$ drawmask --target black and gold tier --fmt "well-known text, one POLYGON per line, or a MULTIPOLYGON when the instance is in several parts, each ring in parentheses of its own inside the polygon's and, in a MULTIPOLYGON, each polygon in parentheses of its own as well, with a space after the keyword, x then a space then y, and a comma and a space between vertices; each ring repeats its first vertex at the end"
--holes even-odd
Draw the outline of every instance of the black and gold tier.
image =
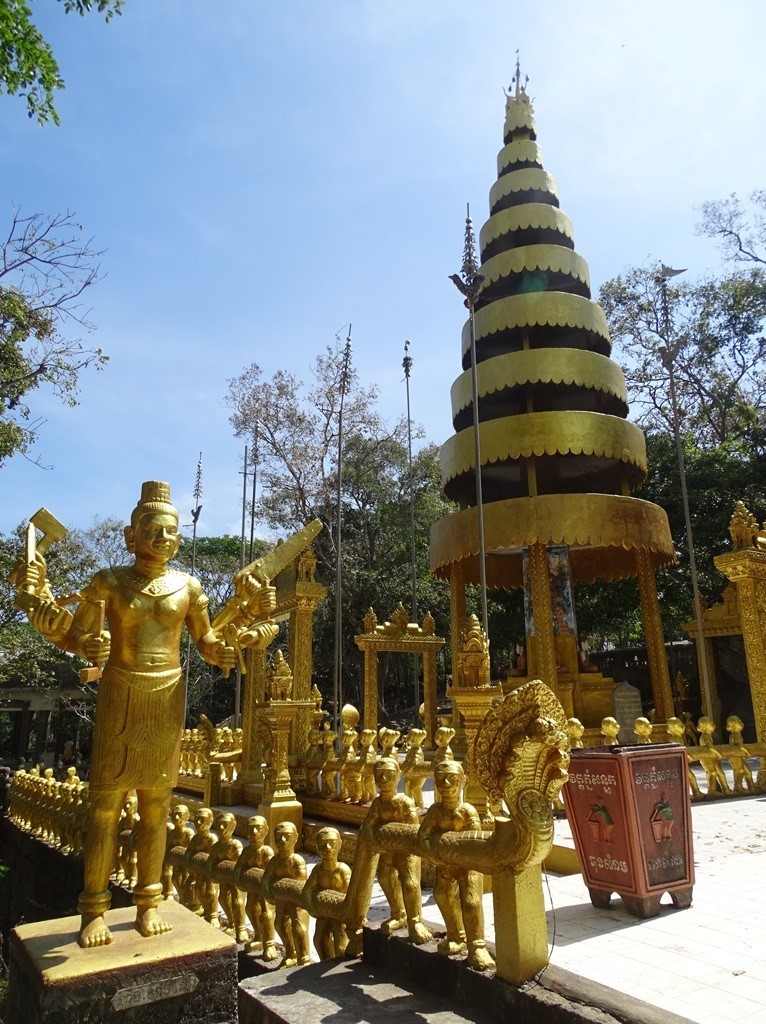
MULTIPOLYGON (((535 544, 569 546, 573 580, 636 576, 636 551, 644 551, 653 570, 665 565, 675 557, 666 515, 659 507, 629 496, 646 474, 646 452, 643 431, 627 420, 628 406, 623 373, 611 359, 610 337, 602 308, 591 297, 588 264, 575 250, 571 220, 560 210, 555 181, 543 167, 530 99, 517 81, 515 95, 507 97, 503 147, 498 156, 498 177, 490 192, 490 217, 480 230, 480 271, 486 281, 474 308, 487 585, 494 588, 522 586, 521 550, 535 544)), ((451 388, 454 435, 440 449, 444 492, 462 509, 436 523, 431 536, 431 567, 436 574, 447 579, 458 562, 465 582, 479 582, 470 338, 470 320, 462 331, 462 372, 451 388)))

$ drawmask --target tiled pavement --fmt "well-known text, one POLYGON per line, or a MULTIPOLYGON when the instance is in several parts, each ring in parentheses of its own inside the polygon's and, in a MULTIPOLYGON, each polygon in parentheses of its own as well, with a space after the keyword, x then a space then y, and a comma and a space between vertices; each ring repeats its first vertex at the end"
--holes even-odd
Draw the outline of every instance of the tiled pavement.
MULTIPOLYGON (((665 896, 659 917, 643 921, 630 916, 616 896, 609 910, 594 909, 581 875, 548 876, 546 901, 552 964, 702 1024, 736 1021, 740 1024, 766 1024, 766 795, 693 804, 695 880, 692 908, 677 911, 665 896)), ((571 841, 566 821, 557 823, 557 841, 565 845, 571 841)))

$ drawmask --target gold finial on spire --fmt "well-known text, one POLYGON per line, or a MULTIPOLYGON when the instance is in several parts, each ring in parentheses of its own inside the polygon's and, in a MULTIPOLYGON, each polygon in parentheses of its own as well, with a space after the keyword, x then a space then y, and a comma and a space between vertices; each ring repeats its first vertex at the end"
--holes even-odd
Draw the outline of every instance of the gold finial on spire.
POLYGON ((479 270, 479 264, 476 252, 476 242, 472 220, 470 216, 470 205, 467 203, 463 258, 461 270, 462 279, 458 274, 449 275, 452 281, 465 297, 467 306, 475 302, 484 284, 484 277, 479 270))
POLYGON ((515 85, 515 98, 517 99, 522 95, 526 96, 526 86, 529 80, 529 75, 525 76, 523 86, 521 82, 520 59, 519 55, 519 51, 517 48, 516 53, 517 60, 515 73, 511 83, 515 85))

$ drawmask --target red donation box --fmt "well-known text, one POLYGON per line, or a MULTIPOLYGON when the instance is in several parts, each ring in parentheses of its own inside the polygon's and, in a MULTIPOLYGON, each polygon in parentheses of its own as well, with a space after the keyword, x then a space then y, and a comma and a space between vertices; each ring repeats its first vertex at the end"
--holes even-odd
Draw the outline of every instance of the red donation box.
POLYGON ((669 893, 676 908, 690 907, 694 882, 691 814, 685 749, 677 744, 654 744, 572 749, 569 778, 564 787, 564 802, 584 877, 594 907, 608 908, 612 893, 619 894, 631 915, 644 918, 658 915, 662 894, 669 893))

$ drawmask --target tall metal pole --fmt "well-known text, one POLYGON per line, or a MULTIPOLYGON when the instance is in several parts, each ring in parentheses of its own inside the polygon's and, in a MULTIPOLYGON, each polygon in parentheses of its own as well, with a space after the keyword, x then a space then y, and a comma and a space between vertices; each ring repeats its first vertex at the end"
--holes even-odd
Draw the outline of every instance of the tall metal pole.
POLYGON ((335 732, 339 732, 340 713, 343 697, 342 674, 342 479, 343 457, 343 414, 344 400, 350 377, 351 341, 351 324, 349 324, 341 371, 338 422, 338 438, 336 522, 336 562, 335 641, 334 664, 334 701, 333 728, 335 732))
MULTIPOLYGON (((192 522, 192 540, 191 575, 194 576, 196 567, 197 533, 197 525, 202 509, 201 501, 202 491, 202 452, 200 452, 198 461, 193 494, 195 501, 195 507, 191 510, 192 522)), ((187 633, 186 659, 185 672, 185 704, 188 703, 188 693, 191 650, 191 636, 187 633)))
MULTIPOLYGON (((417 623, 418 619, 417 600, 417 576, 415 530, 414 482, 413 476, 411 414, 409 381, 413 361, 409 354, 410 340, 405 340, 404 347, 405 355, 402 363, 405 374, 407 409, 408 449, 408 462, 409 484, 411 548, 412 586, 412 621, 417 623)), ((420 691, 418 675, 418 656, 414 655, 414 666, 415 720, 417 722, 418 710, 420 702, 420 691)))
POLYGON ((476 342, 474 317, 475 305, 486 281, 480 272, 476 254, 475 240, 469 206, 467 206, 463 262, 460 275, 451 275, 451 279, 464 296, 464 303, 469 313, 470 345, 475 471, 475 479, 479 556, 479 572, 481 596, 482 624, 485 635, 489 639, 488 622, 486 570, 486 556, 484 528, 478 395, 476 342))
MULTIPOLYGON (((243 473, 242 517, 241 524, 240 549, 240 569, 244 568, 245 562, 245 532, 248 474, 248 449, 246 445, 244 450, 243 473)), ((240 724, 241 696, 242 676, 241 669, 237 666, 235 678, 234 728, 238 728, 240 724)))
POLYGON ((257 418, 254 429, 252 457, 252 463, 253 467, 252 472, 253 476, 251 500, 250 531, 249 554, 248 562, 252 562, 254 557, 254 535, 255 513, 256 493, 258 462, 259 455, 258 444, 259 437, 258 432, 258 423, 257 418))
POLYGON ((682 499, 685 521, 697 634, 698 662, 700 670, 702 695, 704 704, 703 713, 711 716, 713 707, 705 646, 702 606, 699 590, 687 485, 683 444, 680 429, 680 422, 675 381, 674 364, 680 349, 680 339, 672 343, 671 338, 672 326, 671 322, 667 280, 680 274, 685 270, 674 270, 662 264, 658 278, 661 296, 665 344, 660 350, 661 359, 668 376, 672 418, 672 424, 679 466, 682 499))

